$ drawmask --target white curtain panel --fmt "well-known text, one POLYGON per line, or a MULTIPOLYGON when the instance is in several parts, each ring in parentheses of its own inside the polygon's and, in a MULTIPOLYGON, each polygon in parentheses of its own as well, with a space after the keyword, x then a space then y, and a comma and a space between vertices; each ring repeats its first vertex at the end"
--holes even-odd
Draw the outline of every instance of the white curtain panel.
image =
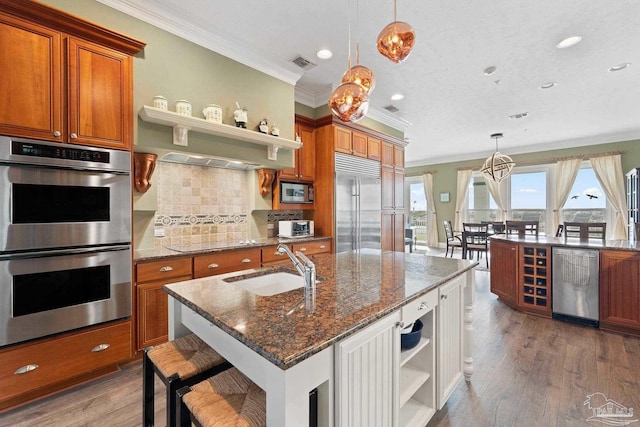
POLYGON ((503 195, 504 191, 504 185, 486 177, 483 177, 486 183, 490 193, 500 211, 500 216, 498 220, 504 222, 506 218, 507 208, 505 204, 503 195))
POLYGON ((468 169, 466 170, 458 170, 457 175, 457 185, 456 202, 455 211, 454 226, 454 230, 462 230, 462 213, 468 190, 469 183, 472 175, 472 169, 468 169))
POLYGON ((598 180, 604 191, 608 201, 615 210, 615 217, 613 231, 610 235, 610 239, 627 239, 627 204, 625 192, 624 175, 622 170, 621 159, 620 155, 597 157, 590 159, 591 164, 598 180))
POLYGON ((435 208, 433 189, 433 175, 429 173, 425 173, 422 177, 423 181, 423 187, 426 200, 427 222, 427 247, 438 247, 438 241, 437 220, 435 208))
POLYGON ((554 233, 560 223, 560 212, 567 199, 575 181, 583 159, 576 158, 567 160, 558 161, 556 165, 556 176, 555 185, 556 185, 552 219, 552 227, 548 230, 549 234, 554 233))

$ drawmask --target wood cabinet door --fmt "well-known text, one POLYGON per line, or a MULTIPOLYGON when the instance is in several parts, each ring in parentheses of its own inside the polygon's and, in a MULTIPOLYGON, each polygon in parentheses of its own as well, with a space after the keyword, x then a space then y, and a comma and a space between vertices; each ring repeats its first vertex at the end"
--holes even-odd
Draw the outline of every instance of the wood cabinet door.
POLYGON ((517 301, 518 263, 518 244, 513 242, 503 241, 492 239, 490 243, 490 274, 491 282, 490 284, 491 292, 495 294, 504 302, 511 305, 516 305, 517 301))
POLYGON ((382 142, 380 139, 369 136, 367 139, 367 158, 374 160, 380 161, 381 157, 381 146, 382 142))
POLYGON ((464 305, 463 291, 466 275, 458 277, 439 287, 439 303, 437 312, 437 364, 437 408, 441 409, 463 378, 463 309, 464 305))
POLYGON ((636 330, 636 334, 640 329, 640 253, 629 251, 619 251, 601 250, 600 255, 600 321, 602 326, 609 324, 636 330))
POLYGON ((404 169, 405 165, 404 152, 404 147, 398 146, 399 145, 394 145, 394 156, 393 165, 398 169, 404 169))
POLYGON ((0 13, 0 93, 4 101, 0 103, 0 134, 57 141, 62 141, 64 131, 62 116, 63 99, 62 94, 62 58, 61 49, 62 37, 60 33, 33 23, 29 23, 0 13))
POLYGON ((334 151, 347 154, 351 154, 351 130, 337 126, 334 126, 334 151))
POLYGON ((393 186, 394 196, 393 195, 394 203, 394 208, 397 210, 401 210, 405 208, 405 204, 404 202, 405 198, 404 189, 404 183, 405 175, 403 171, 395 169, 394 172, 394 182, 393 186))
POLYGON ((367 158, 367 146, 368 144, 367 139, 367 135, 359 132, 353 131, 352 134, 352 155, 360 157, 367 158))
POLYGON ((393 237, 394 241, 394 245, 393 250, 399 252, 405 252, 404 234, 405 226, 405 214, 400 213, 396 212, 394 215, 394 235, 393 237))
POLYGON ((298 179, 305 181, 315 181, 315 168, 316 164, 315 159, 315 137, 313 128, 305 125, 300 125, 298 128, 298 134, 300 135, 303 145, 296 153, 298 166, 298 179))
POLYGON ((395 213, 391 212, 382 212, 381 217, 381 249, 384 251, 390 251, 394 250, 394 219, 395 213))
POLYGON ((130 56, 98 45, 69 37, 67 45, 68 51, 68 113, 69 133, 68 142, 79 144, 90 145, 129 150, 132 145, 133 114, 132 97, 132 65, 130 56))
POLYGON ((389 143, 383 141, 381 148, 381 162, 382 166, 394 167, 394 144, 389 143))
POLYGON ((394 193, 395 180, 395 176, 393 168, 383 167, 381 169, 381 209, 394 209, 395 205, 394 193))

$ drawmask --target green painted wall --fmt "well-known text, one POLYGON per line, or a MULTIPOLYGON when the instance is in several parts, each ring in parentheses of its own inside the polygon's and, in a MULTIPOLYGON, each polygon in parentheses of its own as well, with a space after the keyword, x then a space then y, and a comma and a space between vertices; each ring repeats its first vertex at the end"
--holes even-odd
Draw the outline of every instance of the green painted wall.
MULTIPOLYGON (((478 159, 469 161, 433 164, 407 168, 406 175, 411 176, 420 175, 424 171, 436 171, 433 178, 436 212, 438 223, 439 242, 446 242, 442 225, 442 220, 454 220, 456 195, 457 169, 464 167, 473 167, 478 170, 482 165, 485 159, 478 159), (439 194, 443 192, 450 192, 450 203, 440 203, 439 194)), ((589 154, 615 151, 624 151, 621 156, 623 172, 626 172, 635 167, 640 166, 640 140, 627 141, 564 149, 554 150, 511 156, 516 164, 532 163, 553 158, 583 155, 587 158, 589 154)))

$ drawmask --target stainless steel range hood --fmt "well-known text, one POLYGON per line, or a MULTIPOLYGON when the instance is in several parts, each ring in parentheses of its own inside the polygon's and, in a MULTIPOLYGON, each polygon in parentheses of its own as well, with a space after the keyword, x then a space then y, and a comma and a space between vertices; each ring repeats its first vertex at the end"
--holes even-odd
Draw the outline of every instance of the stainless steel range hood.
POLYGON ((253 170, 265 168, 264 165, 244 161, 240 161, 219 157, 173 152, 170 152, 160 156, 159 161, 207 167, 240 170, 253 170))

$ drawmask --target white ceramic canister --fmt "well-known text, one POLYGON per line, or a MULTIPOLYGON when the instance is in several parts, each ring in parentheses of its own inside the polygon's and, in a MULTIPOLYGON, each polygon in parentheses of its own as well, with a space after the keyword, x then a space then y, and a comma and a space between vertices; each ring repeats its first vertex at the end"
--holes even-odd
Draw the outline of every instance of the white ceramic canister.
POLYGON ((187 116, 191 116, 192 114, 192 107, 190 103, 188 101, 184 100, 180 100, 176 102, 176 113, 187 116))
POLYGON ((154 96, 153 101, 153 107, 164 111, 168 110, 168 103, 167 99, 163 96, 154 96))
POLYGON ((213 104, 209 104, 204 107, 203 112, 206 121, 211 121, 218 124, 222 124, 222 109, 219 105, 213 104))

